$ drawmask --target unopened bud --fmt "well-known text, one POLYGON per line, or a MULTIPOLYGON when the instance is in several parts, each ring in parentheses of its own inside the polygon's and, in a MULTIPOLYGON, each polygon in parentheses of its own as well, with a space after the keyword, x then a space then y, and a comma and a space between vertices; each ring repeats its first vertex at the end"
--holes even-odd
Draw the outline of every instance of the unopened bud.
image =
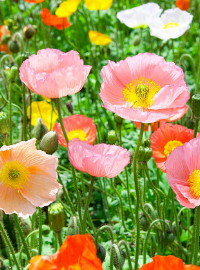
POLYGON ((103 246, 98 244, 97 249, 97 256, 101 261, 103 263, 105 259, 106 255, 106 251, 104 247, 103 246))
POLYGON ((71 101, 68 101, 66 104, 66 106, 68 110, 72 115, 73 113, 73 105, 71 101))
POLYGON ((9 129, 9 122, 7 114, 3 112, 0 112, 0 134, 4 134, 8 133, 9 129))
POLYGON ((200 119, 200 94, 196 94, 192 96, 192 101, 191 106, 194 118, 196 119, 200 119))
POLYGON ((150 147, 151 146, 151 142, 150 139, 145 139, 144 142, 144 146, 146 147, 150 147))
POLYGON ((64 194, 63 189, 59 189, 57 193, 57 197, 56 198, 58 201, 63 199, 64 194))
POLYGON ((137 34, 133 39, 133 46, 138 46, 140 44, 141 40, 139 36, 137 34))
POLYGON ((112 130, 108 132, 108 140, 109 144, 115 144, 117 140, 117 138, 116 134, 114 130, 112 130))
POLYGON ((44 124, 42 119, 40 118, 38 118, 37 121, 35 128, 35 136, 38 141, 40 141, 45 134, 49 131, 46 125, 44 124))
POLYGON ((56 232, 60 232, 65 225, 66 216, 63 205, 61 203, 57 202, 55 203, 53 203, 48 209, 49 224, 51 228, 52 229, 56 232))
POLYGON ((51 231, 49 226, 45 225, 42 225, 42 232, 44 236, 47 236, 50 232, 51 231))
POLYGON ((49 132, 45 134, 40 142, 39 146, 41 150, 46 152, 48 154, 53 154, 58 148, 58 136, 57 132, 53 131, 49 131, 49 132))
POLYGON ((123 119, 119 116, 116 114, 114 114, 114 118, 116 123, 119 125, 121 125, 123 123, 123 119))
POLYGON ((21 220, 20 225, 21 228, 25 236, 26 237, 31 231, 31 227, 29 223, 24 220, 21 220))
POLYGON ((161 237, 161 241, 164 247, 165 246, 172 244, 175 238, 175 236, 172 230, 168 230, 163 232, 162 231, 161 237))
POLYGON ((4 34, 1 40, 1 41, 3 44, 7 44, 11 38, 11 35, 7 34, 5 34, 5 36, 4 34))
POLYGON ((138 159, 138 162, 145 162, 149 161, 152 155, 152 148, 148 147, 140 146, 137 159, 138 159))
POLYGON ((23 28, 23 32, 26 39, 30 39, 35 35, 36 31, 34 27, 30 24, 28 25, 23 28))
POLYGON ((12 66, 10 70, 8 75, 8 79, 11 81, 14 81, 18 74, 18 68, 16 66, 12 66))
POLYGON ((114 254, 113 263, 116 269, 119 270, 123 269, 123 266, 125 261, 126 255, 124 251, 119 248, 118 249, 117 251, 114 247, 114 254), (120 257, 121 259, 121 268, 120 265, 120 257))
POLYGON ((20 45, 18 41, 14 40, 10 40, 8 44, 8 46, 9 50, 13 53, 18 53, 20 50, 20 45))
POLYGON ((147 231, 149 227, 150 224, 147 218, 143 212, 141 212, 140 215, 140 224, 143 231, 147 231))
POLYGON ((74 235, 79 234, 79 225, 78 227, 79 223, 78 218, 76 216, 72 216, 70 219, 69 225, 67 231, 67 235, 74 235))

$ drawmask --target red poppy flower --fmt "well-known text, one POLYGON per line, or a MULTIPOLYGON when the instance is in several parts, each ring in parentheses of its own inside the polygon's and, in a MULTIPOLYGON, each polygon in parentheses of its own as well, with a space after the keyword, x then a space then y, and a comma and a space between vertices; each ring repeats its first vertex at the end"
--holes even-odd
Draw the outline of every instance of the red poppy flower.
POLYGON ((190 0, 178 0, 175 2, 176 6, 177 7, 182 10, 188 10, 190 6, 190 0))
POLYGON ((0 51, 2 51, 7 52, 7 48, 6 44, 3 44, 2 41, 2 37, 7 34, 10 34, 10 32, 5 25, 1 25, 0 28, 0 51))
POLYGON ((66 28, 70 26, 71 25, 68 20, 67 18, 60 18, 55 15, 52 15, 50 12, 47 8, 43 8, 43 10, 44 11, 40 12, 42 19, 45 24, 49 26, 53 26, 58 29, 61 30, 63 30, 63 25, 65 29, 66 28))
MULTIPOLYGON (((83 115, 73 115, 67 117, 63 119, 63 123, 69 140, 71 140, 75 138, 77 138, 90 144, 93 144, 96 138, 96 127, 93 120, 90 118, 88 118, 83 115)), ((58 122, 54 126, 53 130, 57 132, 58 136, 59 142, 62 146, 67 147, 67 145, 62 131, 61 126, 58 122)))
POLYGON ((30 263, 29 270, 64 270, 62 269, 69 270, 82 270, 86 269, 95 270, 103 270, 102 265, 100 259, 97 258, 96 253, 97 251, 95 246, 90 235, 86 234, 87 235, 80 235, 68 236, 60 248, 55 254, 48 256, 36 256, 31 259, 30 263))
POLYGON ((198 267, 194 265, 184 265, 182 259, 180 259, 172 255, 166 256, 160 256, 158 255, 153 257, 153 261, 150 263, 143 265, 139 270, 176 270, 174 269, 183 270, 200 270, 200 267, 198 267))

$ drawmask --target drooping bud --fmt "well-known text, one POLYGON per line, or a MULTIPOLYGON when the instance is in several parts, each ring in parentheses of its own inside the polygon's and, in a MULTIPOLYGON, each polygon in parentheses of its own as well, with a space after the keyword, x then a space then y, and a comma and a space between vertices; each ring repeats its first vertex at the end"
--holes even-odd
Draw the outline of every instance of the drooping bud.
POLYGON ((115 130, 112 130, 108 132, 108 140, 109 144, 115 144, 117 140, 117 136, 115 132, 115 130))
POLYGON ((104 247, 103 246, 98 244, 97 249, 97 256, 101 261, 103 263, 105 259, 106 255, 106 251, 104 247))
POLYGON ((63 205, 61 203, 57 202, 56 202, 51 205, 50 206, 48 209, 49 224, 52 230, 53 229, 56 233, 60 232, 65 225, 66 216, 63 205))
POLYGON ((172 244, 175 238, 174 232, 173 231, 168 229, 169 230, 167 230, 163 232, 162 231, 161 238, 161 243, 164 245, 162 246, 166 246, 172 244))
POLYGON ((67 231, 67 235, 74 235, 79 234, 79 222, 78 217, 74 216, 73 215, 70 219, 69 225, 67 231))
POLYGON ((138 46, 140 44, 141 40, 139 36, 137 34, 133 39, 133 46, 138 46))
POLYGON ((30 24, 29 24, 23 28, 23 32, 26 39, 30 39, 35 35, 36 31, 34 27, 30 24))
POLYGON ((140 224, 143 231, 147 231, 149 227, 150 224, 147 218, 143 212, 141 212, 140 215, 140 224))
POLYGON ((114 254, 113 263, 116 269, 119 270, 123 269, 124 261, 125 263, 126 254, 125 252, 115 245, 117 247, 115 248, 114 249, 114 254), (120 265, 120 259, 121 261, 121 268, 120 265))
POLYGON ((5 134, 9 132, 9 122, 7 114, 3 112, 0 112, 0 134, 5 134))
POLYGON ((73 105, 71 101, 68 101, 66 104, 66 106, 68 110, 72 115, 73 113, 73 105))
POLYGON ((9 50, 13 53, 18 53, 20 50, 20 45, 18 41, 14 40, 10 40, 8 44, 8 46, 9 50))
POLYGON ((12 83, 14 81, 18 74, 18 68, 16 66, 12 66, 8 74, 8 81, 9 79, 12 83))
POLYGON ((38 118, 37 121, 35 128, 35 136, 38 141, 40 141, 45 134, 49 131, 46 125, 44 124, 42 119, 40 118, 38 118))
POLYGON ((118 125, 122 125, 123 121, 123 118, 122 118, 116 114, 114 114, 114 117, 115 121, 118 125))
POLYGON ((191 106, 194 118, 196 119, 200 119, 200 94, 196 94, 192 96, 192 101, 191 106))
POLYGON ((53 154, 58 148, 58 136, 57 132, 53 131, 50 131, 45 134, 40 142, 39 146, 41 150, 46 152, 48 154, 53 154))

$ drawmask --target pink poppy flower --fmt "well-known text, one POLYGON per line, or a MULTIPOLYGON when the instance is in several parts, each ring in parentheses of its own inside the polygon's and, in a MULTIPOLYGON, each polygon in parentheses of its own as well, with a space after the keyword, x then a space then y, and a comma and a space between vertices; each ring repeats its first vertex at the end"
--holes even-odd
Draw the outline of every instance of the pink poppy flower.
POLYGON ((58 98, 69 95, 75 94, 81 90, 89 73, 91 69, 91 66, 83 64, 83 60, 80 59, 78 52, 74 51, 70 51, 66 53, 60 51, 55 49, 48 49, 39 50, 37 55, 32 55, 26 60, 22 64, 20 68, 20 78, 23 83, 32 91, 40 95, 42 95, 48 98, 58 98))
MULTIPOLYGON (((85 141, 90 144, 93 144, 96 138, 96 127, 94 123, 93 119, 87 117, 83 115, 72 115, 63 119, 63 123, 69 140, 75 139, 80 139, 81 141, 85 141)), ((58 136, 59 142, 62 146, 67 147, 67 144, 63 134, 62 129, 60 123, 56 123, 54 126, 53 130, 57 132, 58 136)))
POLYGON ((130 156, 129 151, 119 146, 113 145, 99 144, 92 146, 85 142, 78 140, 73 140, 68 142, 68 149, 69 159, 72 165, 79 171, 86 172, 91 175, 97 177, 107 177, 109 178, 117 176, 124 168, 128 164, 130 163, 130 156))
POLYGON ((178 112, 180 108, 183 108, 190 97, 189 91, 184 80, 184 74, 181 68, 177 66, 172 62, 166 62, 163 57, 150 53, 141 53, 133 57, 129 57, 117 63, 111 61, 103 68, 101 73, 103 78, 103 82, 101 88, 100 96, 103 102, 103 107, 125 119, 138 122, 149 123, 156 122, 173 116, 178 112))
POLYGON ((176 112, 176 114, 172 116, 165 120, 168 122, 174 122, 178 120, 184 116, 188 110, 188 106, 186 104, 184 107, 177 109, 179 110, 175 109, 174 109, 176 112))
POLYGON ((57 157, 47 154, 41 150, 37 150, 35 145, 36 139, 31 139, 31 140, 18 143, 14 145, 0 147, 0 209, 5 211, 8 214, 16 213, 20 217, 27 218, 35 212, 37 206, 42 207, 46 206, 55 201, 57 190, 62 187, 57 181, 57 175, 56 171, 58 163, 57 157))
POLYGON ((200 137, 196 137, 198 138, 193 139, 186 143, 182 146, 177 147, 169 156, 165 164, 167 175, 167 179, 171 187, 176 194, 176 197, 180 204, 188 208, 194 208, 200 205, 200 137))
POLYGON ((170 153, 177 147, 182 145, 186 142, 191 141, 189 140, 193 139, 194 134, 194 130, 189 129, 180 125, 174 125, 170 123, 169 123, 162 126, 161 127, 151 135, 151 147, 153 151, 152 157, 155 159, 155 162, 158 168, 159 168, 164 172, 166 172, 165 163, 166 160, 170 153))

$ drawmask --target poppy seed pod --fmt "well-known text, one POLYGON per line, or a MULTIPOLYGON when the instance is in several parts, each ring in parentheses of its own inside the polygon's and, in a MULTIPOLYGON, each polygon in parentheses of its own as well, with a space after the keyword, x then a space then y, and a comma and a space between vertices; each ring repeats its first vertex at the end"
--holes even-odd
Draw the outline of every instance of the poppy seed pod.
POLYGON ((54 203, 48 208, 48 210, 49 224, 51 228, 52 229, 56 232, 60 232, 65 225, 66 214, 65 213, 64 208, 62 204, 58 202, 54 203))
POLYGON ((58 136, 57 132, 53 131, 50 131, 44 135, 41 141, 39 146, 41 150, 46 152, 48 154, 53 154, 58 148, 58 136))

